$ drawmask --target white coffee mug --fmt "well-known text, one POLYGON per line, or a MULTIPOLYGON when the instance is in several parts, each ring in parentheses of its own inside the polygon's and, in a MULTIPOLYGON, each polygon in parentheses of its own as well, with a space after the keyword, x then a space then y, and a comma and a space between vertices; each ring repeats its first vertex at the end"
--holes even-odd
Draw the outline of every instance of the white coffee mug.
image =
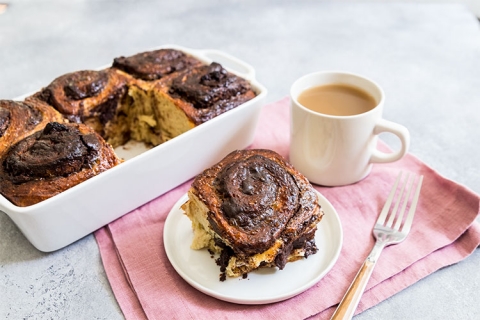
POLYGON ((298 171, 302 173, 313 183, 326 186, 338 186, 351 184, 360 181, 370 173, 373 163, 383 163, 397 161, 405 155, 409 146, 410 136, 408 131, 405 127, 382 118, 385 96, 380 86, 373 81, 362 76, 351 73, 330 71, 332 72, 319 72, 306 75, 295 81, 291 88, 290 151, 290 162, 298 171), (337 116, 324 114, 312 111, 298 102, 299 95, 304 91, 313 87, 332 84, 341 84, 355 87, 366 92, 374 98, 377 106, 366 112, 349 116, 337 116), (389 153, 380 152, 377 148, 377 137, 382 132, 389 132, 395 135, 400 139, 401 145, 400 150, 389 153))

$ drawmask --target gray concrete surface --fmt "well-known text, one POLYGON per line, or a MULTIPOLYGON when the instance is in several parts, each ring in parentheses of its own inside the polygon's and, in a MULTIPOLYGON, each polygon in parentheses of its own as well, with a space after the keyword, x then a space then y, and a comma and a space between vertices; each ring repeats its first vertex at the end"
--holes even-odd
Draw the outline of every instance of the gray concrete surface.
MULTIPOLYGON (((110 63, 114 57, 136 53, 159 45, 171 43, 194 48, 215 48, 229 53, 252 64, 256 68, 258 80, 269 89, 268 102, 288 95, 290 84, 299 76, 313 71, 333 69, 357 72, 377 80, 383 87, 387 96, 385 118, 401 123, 410 129, 412 140, 410 151, 442 174, 480 193, 480 33, 478 21, 466 7, 454 4, 384 3, 353 3, 298 1, 174 1, 30 1, 10 1, 10 6, 0 17, 0 98, 7 99, 37 90, 61 74, 76 70, 93 68, 110 63)), ((119 319, 123 317, 108 283, 95 240, 91 235, 66 248, 50 254, 38 252, 23 236, 5 214, 0 213, 0 319, 119 319)), ((480 251, 476 250, 471 257, 458 264, 441 270, 356 317, 362 319, 480 319, 480 251)), ((381 136, 390 143, 395 144, 389 136, 381 136)))

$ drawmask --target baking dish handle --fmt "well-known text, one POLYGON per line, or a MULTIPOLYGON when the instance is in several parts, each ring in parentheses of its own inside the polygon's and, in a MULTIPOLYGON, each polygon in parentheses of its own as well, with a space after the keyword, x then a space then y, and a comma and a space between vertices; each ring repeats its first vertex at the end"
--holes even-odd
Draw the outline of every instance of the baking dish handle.
POLYGON ((228 68, 234 71, 239 75, 249 80, 253 80, 255 77, 255 71, 253 67, 247 63, 239 59, 224 52, 218 50, 210 49, 203 50, 199 50, 199 53, 207 58, 219 63, 228 68))

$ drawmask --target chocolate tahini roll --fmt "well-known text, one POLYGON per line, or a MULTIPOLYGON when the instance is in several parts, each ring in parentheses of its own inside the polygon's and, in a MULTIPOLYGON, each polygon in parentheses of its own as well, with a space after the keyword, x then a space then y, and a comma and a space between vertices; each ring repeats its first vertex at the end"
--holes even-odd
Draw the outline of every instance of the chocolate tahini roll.
POLYGON ((106 140, 114 146, 120 145, 129 140, 128 129, 126 129, 124 110, 122 110, 124 99, 127 99, 127 94, 129 79, 115 69, 108 68, 103 70, 85 70, 69 73, 59 77, 54 80, 45 89, 28 99, 40 99, 51 105, 61 113, 71 122, 80 123, 84 123, 90 126, 106 140))
POLYGON ((40 101, 28 101, 24 102, 8 100, 0 100, 0 155, 12 145, 27 136, 35 132, 44 128, 47 123, 52 121, 63 122, 63 116, 49 105, 40 101))
POLYGON ((182 105, 183 110, 194 124, 198 125, 234 108, 243 103, 255 97, 254 93, 249 82, 229 72, 218 63, 214 62, 210 64, 194 68, 191 72, 180 75, 173 79, 169 91, 173 98, 179 98, 189 104, 182 105))
POLYGON ((46 125, 44 129, 25 138, 10 148, 3 156, 0 161, 0 192, 14 204, 20 206, 26 206, 34 204, 49 198, 82 182, 114 166, 118 165, 121 161, 114 153, 112 148, 96 133, 88 126, 81 124, 64 124, 52 122, 46 125))
POLYGON ((229 276, 239 276, 260 267, 277 267, 282 270, 286 263, 313 254, 317 251, 314 240, 316 226, 323 216, 316 192, 305 177, 298 172, 279 155, 271 150, 242 150, 233 152, 218 163, 196 177, 189 192, 189 200, 183 207, 192 222, 195 237, 191 248, 198 249, 205 247, 222 254, 219 262, 229 276))

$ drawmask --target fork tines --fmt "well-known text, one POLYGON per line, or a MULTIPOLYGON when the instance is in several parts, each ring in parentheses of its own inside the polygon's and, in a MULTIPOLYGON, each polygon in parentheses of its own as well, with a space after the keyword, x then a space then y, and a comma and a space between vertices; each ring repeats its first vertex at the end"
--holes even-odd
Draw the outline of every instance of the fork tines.
POLYGON ((393 228, 402 232, 408 233, 411 227, 415 210, 416 208, 423 179, 423 174, 416 179, 416 175, 408 173, 405 179, 401 183, 403 173, 400 172, 391 191, 379 217, 377 223, 389 228, 393 228), (412 197, 412 192, 414 188, 415 181, 416 180, 416 188, 412 197), (397 212, 400 204, 402 204, 398 217, 397 212), (405 217, 405 213, 408 208, 409 212, 405 217), (405 220, 402 228, 401 226, 402 220, 405 220), (392 204, 395 200, 395 204, 392 209, 392 204))

